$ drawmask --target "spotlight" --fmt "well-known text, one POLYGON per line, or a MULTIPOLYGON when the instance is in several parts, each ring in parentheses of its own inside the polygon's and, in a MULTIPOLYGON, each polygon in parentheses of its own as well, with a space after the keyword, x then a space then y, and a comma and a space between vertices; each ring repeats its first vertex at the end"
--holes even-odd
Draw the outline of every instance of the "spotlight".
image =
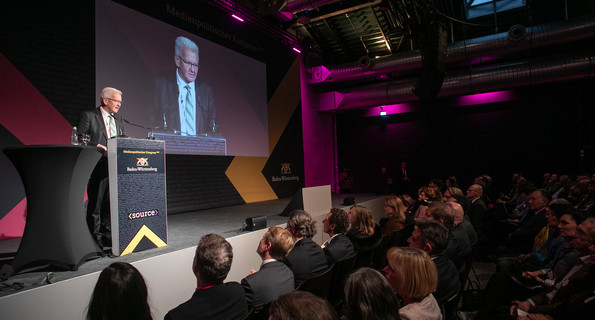
POLYGON ((243 21, 245 20, 240 17, 234 14, 230 15, 235 19, 241 22, 245 22, 243 21))
POLYGON ((295 47, 293 47, 292 50, 298 53, 301 53, 301 50, 295 47))

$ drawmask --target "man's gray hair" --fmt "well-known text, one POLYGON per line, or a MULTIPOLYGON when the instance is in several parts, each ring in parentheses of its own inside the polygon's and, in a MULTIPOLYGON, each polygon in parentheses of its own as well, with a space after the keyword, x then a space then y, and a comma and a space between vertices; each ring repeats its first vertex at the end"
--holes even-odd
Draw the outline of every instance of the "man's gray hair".
POLYGON ((182 36, 180 36, 176 38, 175 43, 175 54, 181 57, 183 49, 186 48, 194 52, 198 55, 199 53, 199 49, 197 45, 194 42, 187 38, 182 36))
POLYGON ((100 95, 101 98, 109 98, 111 97, 111 93, 117 93, 120 95, 122 95, 122 91, 119 90, 112 87, 106 87, 101 90, 100 95))

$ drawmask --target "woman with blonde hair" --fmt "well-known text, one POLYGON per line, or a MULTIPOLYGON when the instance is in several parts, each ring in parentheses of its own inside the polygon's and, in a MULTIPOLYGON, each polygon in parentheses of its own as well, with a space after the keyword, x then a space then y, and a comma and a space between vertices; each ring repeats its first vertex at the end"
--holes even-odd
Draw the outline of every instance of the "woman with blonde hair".
POLYGON ((437 302, 431 293, 436 290, 438 278, 436 266, 427 253, 419 249, 405 247, 401 248, 394 247, 387 252, 387 257, 389 265, 383 269, 386 278, 395 292, 402 300, 401 307, 399 311, 401 319, 411 319, 442 320, 443 318, 437 302))
POLYGON ((353 205, 348 213, 348 218, 350 225, 346 235, 353 244, 356 251, 359 251, 357 266, 367 266, 371 265, 372 250, 376 248, 381 243, 382 237, 382 231, 380 226, 376 225, 369 209, 360 205, 353 205))
POLYGON ((406 217, 405 214, 405 207, 401 199, 396 196, 392 195, 385 198, 384 210, 388 218, 384 218, 380 220, 380 225, 382 229, 382 235, 384 236, 403 229, 406 217))

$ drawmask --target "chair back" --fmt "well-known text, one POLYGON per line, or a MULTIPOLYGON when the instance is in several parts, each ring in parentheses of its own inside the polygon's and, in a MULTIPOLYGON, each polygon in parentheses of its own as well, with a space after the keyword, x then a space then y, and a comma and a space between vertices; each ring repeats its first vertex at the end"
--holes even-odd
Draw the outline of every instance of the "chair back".
POLYGON ((331 281, 330 290, 328 297, 329 302, 334 306, 336 306, 342 302, 344 298, 344 287, 347 276, 354 270, 358 252, 357 251, 352 254, 336 262, 331 281))
POLYGON ((299 284, 299 285, 295 290, 306 291, 316 295, 321 298, 327 299, 330 288, 331 281, 334 269, 334 264, 325 271, 318 275, 314 276, 299 284))

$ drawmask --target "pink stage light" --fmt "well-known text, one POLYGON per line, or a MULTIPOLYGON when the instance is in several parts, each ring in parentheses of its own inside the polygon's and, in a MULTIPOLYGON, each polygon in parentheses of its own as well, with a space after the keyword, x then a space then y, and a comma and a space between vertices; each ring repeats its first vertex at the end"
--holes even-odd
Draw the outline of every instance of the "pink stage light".
POLYGON ((514 100, 518 98, 518 95, 514 91, 506 90, 504 91, 500 91, 484 93, 469 95, 462 96, 455 98, 454 105, 457 106, 463 106, 484 104, 500 102, 514 100))
POLYGON ((292 50, 298 53, 301 53, 301 50, 295 47, 293 47, 292 50))
POLYGON ((234 14, 230 15, 235 19, 241 22, 245 22, 243 21, 245 20, 240 17, 234 14))

